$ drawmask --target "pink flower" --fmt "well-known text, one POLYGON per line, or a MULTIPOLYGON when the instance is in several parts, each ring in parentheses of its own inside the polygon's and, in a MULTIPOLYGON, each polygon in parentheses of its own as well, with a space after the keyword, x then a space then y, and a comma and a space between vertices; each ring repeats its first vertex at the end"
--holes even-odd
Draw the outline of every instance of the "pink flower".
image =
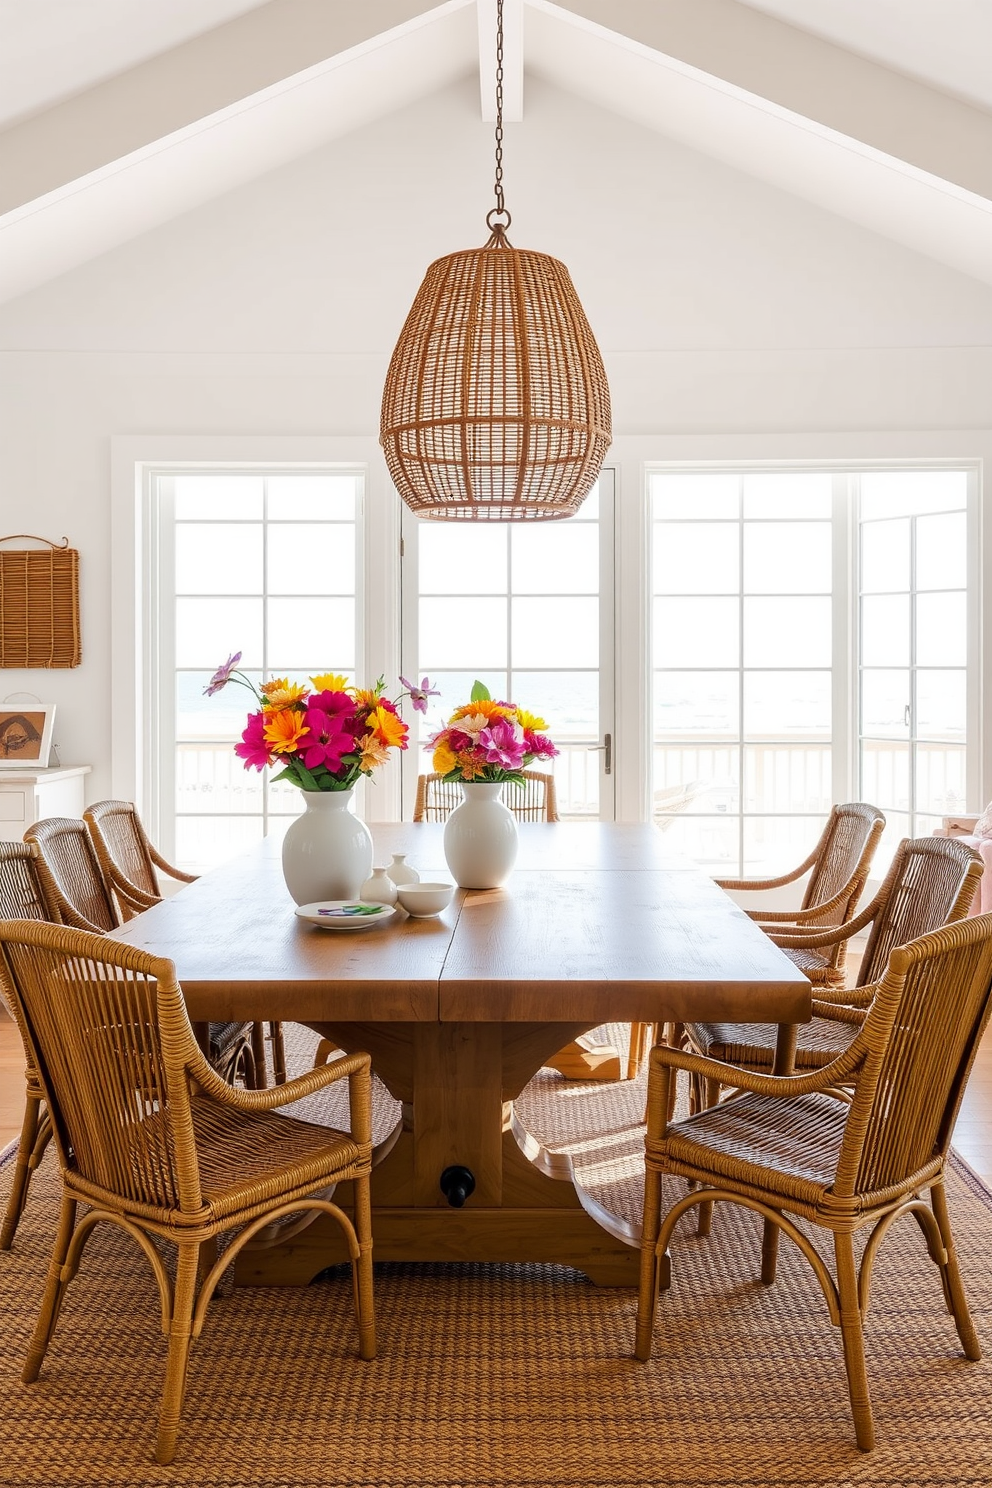
POLYGON ((526 748, 527 752, 541 759, 549 759, 558 755, 559 751, 550 739, 544 735, 527 731, 525 735, 526 748))
POLYGON ((234 751, 244 762, 246 768, 253 767, 259 770, 269 763, 272 756, 263 733, 266 721, 265 715, 260 712, 249 716, 246 727, 242 735, 243 742, 234 746, 234 751))
POLYGON ((490 726, 480 733, 478 742, 485 755, 487 761, 508 770, 517 770, 523 766, 526 748, 523 730, 508 719, 497 717, 492 720, 490 726))
MULTIPOLYGON (((355 721, 339 712, 331 712, 321 707, 314 707, 312 699, 305 715, 305 721, 309 732, 305 741, 301 741, 301 753, 304 764, 309 771, 323 765, 333 773, 340 769, 344 756, 355 748, 355 736, 349 726, 355 721)), ((336 695, 324 693, 321 697, 332 697, 336 695)))
POLYGON ((401 683, 408 691, 414 710, 426 714, 428 707, 428 700, 430 696, 440 696, 439 690, 430 688, 429 677, 424 676, 419 687, 401 676, 399 679, 401 683))
POLYGON ((228 660, 217 669, 211 678, 210 682, 204 690, 204 695, 211 697, 224 688, 230 680, 232 673, 240 661, 243 653, 240 651, 229 656, 228 660))

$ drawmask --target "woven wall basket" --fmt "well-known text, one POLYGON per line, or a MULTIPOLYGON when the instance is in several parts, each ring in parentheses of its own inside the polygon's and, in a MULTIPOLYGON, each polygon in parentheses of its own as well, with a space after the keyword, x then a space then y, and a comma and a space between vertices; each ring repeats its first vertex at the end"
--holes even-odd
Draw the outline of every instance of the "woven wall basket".
POLYGON ((498 226, 484 248, 447 255, 431 264, 402 330, 389 367, 383 396, 380 438, 392 479, 402 498, 418 516, 437 519, 544 520, 573 516, 596 480, 612 437, 609 391, 601 356, 565 265, 548 256, 511 247, 498 226))
POLYGON ((43 539, 18 534, 11 538, 0 538, 1 543, 23 538, 48 544, 44 550, 24 549, 0 550, 0 668, 67 668, 79 665, 81 658, 78 581, 79 551, 69 548, 66 538, 59 547, 43 539))

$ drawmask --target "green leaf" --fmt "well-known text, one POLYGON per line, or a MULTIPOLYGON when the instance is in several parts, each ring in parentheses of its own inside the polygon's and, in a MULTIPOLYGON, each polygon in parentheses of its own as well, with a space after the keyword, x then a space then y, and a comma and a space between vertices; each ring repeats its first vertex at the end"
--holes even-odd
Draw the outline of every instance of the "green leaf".
POLYGON ((474 702, 481 701, 491 701, 491 695, 489 690, 481 681, 476 680, 473 685, 470 695, 470 701, 474 702))

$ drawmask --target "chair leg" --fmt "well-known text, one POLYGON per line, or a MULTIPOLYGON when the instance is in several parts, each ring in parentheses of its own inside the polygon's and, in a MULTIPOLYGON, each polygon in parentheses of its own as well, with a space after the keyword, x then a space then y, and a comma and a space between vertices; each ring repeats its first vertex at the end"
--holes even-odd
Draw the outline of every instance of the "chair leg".
POLYGON ((874 1445, 874 1424, 865 1362, 862 1318, 859 1305, 857 1273, 852 1235, 835 1234, 834 1242, 837 1271, 840 1320, 850 1399, 857 1444, 862 1451, 870 1451, 874 1445))
POLYGON ((945 1254, 943 1262, 939 1263, 945 1292, 963 1350, 968 1360, 977 1361, 983 1356, 967 1303, 953 1240, 944 1184, 942 1180, 933 1184, 930 1190, 930 1201, 939 1230, 945 1254))
POLYGON ((354 1224, 360 1250, 358 1259, 352 1263, 352 1276, 359 1335, 359 1354, 364 1361, 374 1359, 376 1355, 376 1336, 373 1285, 370 1174, 354 1179, 354 1224))
POLYGON ((75 1201, 63 1195, 57 1230, 40 1310, 21 1376, 23 1383, 29 1384, 37 1380, 57 1321, 65 1291, 69 1283, 63 1272, 75 1225, 77 1205, 75 1201))
POLYGON ((39 1159, 34 1152, 35 1145, 39 1130, 42 1099, 28 1092, 17 1153, 12 1187, 0 1232, 0 1250, 10 1250, 26 1201, 31 1174, 39 1159))
POLYGON ((641 1248, 639 1291, 636 1316, 635 1357, 642 1362, 648 1361, 651 1354, 660 1275, 660 1270, 655 1252, 659 1229, 662 1194, 662 1178, 660 1173, 648 1166, 645 1171, 644 1203, 641 1248))
POLYGON ((282 1022, 269 1022, 269 1034, 272 1050, 274 1080, 277 1085, 285 1083, 287 1078, 285 1047, 282 1022))
POLYGON ((657 1034, 657 1023, 636 1022, 630 1025, 630 1038, 625 1079, 630 1080, 636 1079, 657 1034))
POLYGON ((191 1338, 191 1325, 196 1295, 200 1245, 196 1244, 181 1244, 178 1248, 177 1270, 169 1337, 169 1344, 155 1455, 156 1461, 163 1466, 171 1463, 175 1455, 179 1423, 184 1394, 191 1338))
POLYGON ((267 1089, 267 1071, 265 1055, 265 1025, 260 1022, 253 1022, 251 1026, 251 1051, 253 1067, 251 1083, 249 1086, 246 1072, 246 1086, 253 1089, 267 1089))

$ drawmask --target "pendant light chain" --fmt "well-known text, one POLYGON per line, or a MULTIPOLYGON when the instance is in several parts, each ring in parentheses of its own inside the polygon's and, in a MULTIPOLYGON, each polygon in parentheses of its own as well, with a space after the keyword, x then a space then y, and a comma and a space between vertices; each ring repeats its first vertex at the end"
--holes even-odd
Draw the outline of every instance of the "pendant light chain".
POLYGON ((503 0, 497 0, 496 80, 495 174, 496 216, 508 216, 505 207, 502 181, 503 177, 502 155, 503 133, 503 0))

